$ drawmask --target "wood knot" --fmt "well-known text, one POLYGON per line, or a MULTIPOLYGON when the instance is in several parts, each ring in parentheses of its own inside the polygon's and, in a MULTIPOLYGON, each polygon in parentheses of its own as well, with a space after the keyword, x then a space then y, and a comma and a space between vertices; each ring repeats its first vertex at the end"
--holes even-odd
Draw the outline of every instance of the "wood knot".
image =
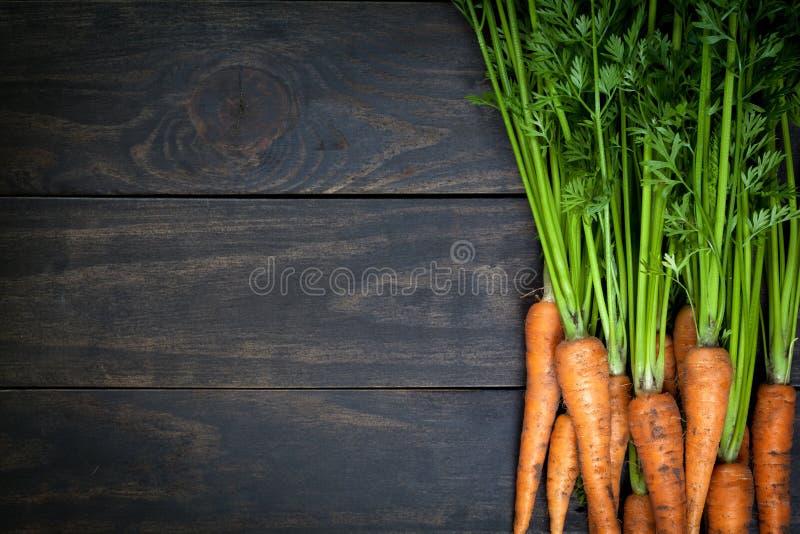
POLYGON ((296 116, 296 106, 287 86, 270 73, 245 66, 232 66, 217 71, 204 79, 188 101, 188 115, 199 136, 210 144, 219 152, 248 157, 256 156, 268 149, 273 142, 293 127, 296 116))

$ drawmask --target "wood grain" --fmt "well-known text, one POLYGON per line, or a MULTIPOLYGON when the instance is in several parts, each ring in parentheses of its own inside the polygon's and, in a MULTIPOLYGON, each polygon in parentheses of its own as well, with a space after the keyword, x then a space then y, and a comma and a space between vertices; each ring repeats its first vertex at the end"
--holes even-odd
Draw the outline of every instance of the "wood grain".
MULTIPOLYGON (((327 391, 137 391, 133 390, 55 391, 0 391, 0 512, 6 532, 244 532, 509 532, 511 524, 515 464, 522 398, 520 391, 499 390, 455 391, 349 390, 327 391)), ((573 499, 567 521, 568 532, 585 532, 586 517, 573 499)), ((540 491, 530 532, 547 532, 546 508, 540 491)), ((800 503, 793 503, 792 530, 800 529, 800 503)), ((793 470, 792 488, 800 488, 800 469, 793 470)), ((795 425, 795 443, 800 445, 800 425, 795 425)))
POLYGON ((115 387, 286 387, 523 386, 523 318, 532 300, 519 294, 538 285, 539 253, 527 204, 522 199, 182 199, 86 199, 0 198, 0 378, 0 386, 115 387), (275 274, 275 286, 267 295, 268 269, 275 274), (282 290, 280 273, 295 269, 282 290), (347 285, 342 269, 349 269, 356 283, 347 285))
POLYGON ((469 104, 464 96, 484 92, 484 67, 472 32, 450 3, 292 2, 178 2, 0 2, 0 194, 114 194, 391 193, 501 193, 522 191, 500 118, 491 110, 469 104))
MULTIPOLYGON (((4 530, 11 532, 244 532, 509 532, 512 523, 515 464, 522 397, 520 391, 154 391, 0 391, 0 509, 4 530)), ((546 509, 541 494, 531 531, 544 530, 546 509)), ((586 519, 573 501, 569 524, 582 531, 586 519)))

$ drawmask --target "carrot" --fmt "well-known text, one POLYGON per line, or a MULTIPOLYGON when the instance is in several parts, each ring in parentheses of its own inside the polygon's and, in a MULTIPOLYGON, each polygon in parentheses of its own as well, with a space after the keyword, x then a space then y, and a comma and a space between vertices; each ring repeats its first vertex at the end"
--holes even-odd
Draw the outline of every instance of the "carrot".
POLYGON ((620 481, 629 439, 628 404, 631 399, 631 381, 627 375, 610 376, 610 453, 609 458, 611 479, 615 508, 619 506, 620 481))
POLYGON ((570 416, 565 413, 557 417, 551 436, 547 468, 547 483, 546 487, 551 533, 562 533, 572 491, 579 473, 576 435, 570 416))
POLYGON ((749 430, 747 426, 744 427, 744 432, 738 455, 735 461, 737 463, 742 463, 749 466, 750 464, 750 435, 749 430))
POLYGON ((618 533, 620 529, 616 516, 610 472, 610 410, 609 371, 606 349, 596 337, 585 337, 562 342, 556 348, 556 370, 563 397, 576 431, 580 469, 586 494, 590 527, 602 533, 618 533))
POLYGON ((791 464, 791 454, 796 393, 793 387, 788 385, 762 384, 758 389, 756 402, 752 423, 752 447, 757 509, 759 518, 759 528, 761 533, 789 533, 791 515, 789 489, 791 464))
POLYGON ((683 463, 684 452, 683 441, 683 433, 680 414, 675 398, 668 393, 648 394, 637 395, 629 404, 629 416, 631 437, 636 447, 649 492, 655 520, 656 531, 660 533, 672 532, 682 534, 684 530, 685 504, 685 483, 683 463))
POLYGON ((656 530, 653 509, 648 495, 639 495, 633 492, 625 499, 623 514, 623 534, 655 534, 656 530))
POLYGON ((678 386, 677 379, 677 367, 673 341, 672 336, 666 333, 664 343, 664 368, 663 391, 670 393, 673 397, 677 397, 677 390, 678 386))
POLYGON ((676 364, 676 369, 679 389, 685 377, 685 359, 691 349, 696 346, 697 339, 697 335, 692 307, 687 304, 682 307, 678 313, 674 321, 672 341, 673 341, 673 351, 676 364))
POLYGON ((741 463, 720 463, 714 467, 710 482, 707 501, 708 532, 712 534, 734 534, 747 533, 752 509, 754 494, 753 476, 748 466, 741 463))
POLYGON ((684 363, 685 369, 685 378, 682 384, 682 396, 686 422, 685 456, 686 466, 686 506, 687 532, 694 534, 698 532, 711 476, 718 450, 728 403, 728 399, 732 376, 732 369, 729 356, 725 349, 717 347, 696 347, 689 352, 684 363))
POLYGON ((514 533, 522 533, 527 531, 532 513, 536 493, 540 482, 551 431, 559 403, 560 393, 556 377, 555 360, 555 348, 564 336, 557 307, 553 302, 542 301, 532 305, 527 314, 525 328, 527 382, 517 475, 514 529, 514 533))

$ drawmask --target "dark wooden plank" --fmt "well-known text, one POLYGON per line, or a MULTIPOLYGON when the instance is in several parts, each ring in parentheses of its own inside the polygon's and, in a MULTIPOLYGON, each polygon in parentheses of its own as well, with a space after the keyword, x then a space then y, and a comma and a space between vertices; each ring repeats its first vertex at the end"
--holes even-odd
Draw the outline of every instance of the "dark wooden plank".
MULTIPOLYGON (((519 391, 498 390, 452 391, 296 391, 136 391, 128 390, 58 391, 0 391, 0 512, 5 532, 212 532, 227 531, 314 532, 509 532, 513 510, 513 488, 522 397, 519 391)), ((792 532, 800 528, 800 469, 794 469, 792 477, 792 532)), ((530 532, 547 532, 546 505, 540 490, 530 532)), ((585 515, 573 499, 568 516, 568 532, 585 532, 585 515)), ((800 460, 800 408, 796 417, 794 458, 800 460)))
POLYGON ((520 295, 540 281, 525 278, 538 264, 539 251, 526 201, 519 199, 175 199, 5 199, 0 205, 0 386, 228 387, 521 386, 523 382, 522 321, 531 299, 520 295), (320 269, 320 281, 300 277, 308 269, 320 269), (267 294, 267 268, 275 275, 275 287, 267 294), (348 289, 342 269, 349 269, 356 283, 348 289), (295 271, 282 291, 280 279, 289 268, 295 271), (373 269, 390 269, 379 283, 373 269), (435 269, 439 270, 438 288, 431 283, 435 269), (321 297, 304 288, 325 291, 321 297))
MULTIPOLYGON (((531 239, 532 227, 524 201, 495 199, 456 200, 166 200, 0 199, 0 348, 0 386, 313 387, 523 385, 522 317, 530 299, 519 299, 518 287, 534 287, 537 281, 514 284, 515 275, 538 265, 538 245, 531 239), (296 270, 283 294, 278 273, 271 294, 254 294, 249 279, 257 268, 275 271, 296 270), (298 277, 306 268, 320 268, 325 296, 304 295, 298 277), (347 295, 334 294, 329 283, 336 268, 350 269, 357 282, 347 295), (398 274, 396 286, 387 281, 381 296, 373 278, 361 284, 368 267, 389 268, 398 274), (487 294, 487 265, 508 274, 507 294, 487 294), (455 284, 447 295, 439 295, 430 286, 432 263, 452 271, 440 278, 455 284), (451 247, 461 239, 472 243, 475 259, 460 265, 451 259, 451 247), (416 268, 426 270, 412 295, 404 295, 416 268), (459 270, 463 268, 464 295, 458 295, 459 270), (480 284, 476 293, 471 286, 473 278, 480 284)), ((800 344, 795 347, 793 384, 800 384, 800 344)), ((259 293, 268 279, 266 274, 254 278, 259 293)))
MULTIPOLYGON (((29 391, 0 391, 0 512, 5 530, 32 532, 190 532, 250 531, 260 532, 510 532, 522 394, 518 391, 195 391, 29 391)), ((571 531, 584 531, 585 516, 574 502, 569 517, 571 531)), ((533 532, 545 532, 546 512, 542 493, 535 514, 533 532)))
POLYGON ((0 7, 0 194, 100 194, 321 193, 328 192, 371 193, 522 192, 502 125, 496 114, 466 102, 464 96, 485 91, 483 64, 471 31, 450 3, 290 2, 2 2, 0 7))

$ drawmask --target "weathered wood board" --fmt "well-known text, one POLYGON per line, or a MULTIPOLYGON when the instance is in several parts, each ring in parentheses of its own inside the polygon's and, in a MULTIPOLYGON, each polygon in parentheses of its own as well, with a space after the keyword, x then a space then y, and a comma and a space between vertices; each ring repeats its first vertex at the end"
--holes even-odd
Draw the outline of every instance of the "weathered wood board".
MULTIPOLYGON (((532 297, 519 294, 540 284, 540 250, 501 122, 493 111, 467 103, 465 95, 485 90, 482 61, 468 26, 448 2, 1 2, 0 10, 0 197, 0 283, 0 532, 509 532, 524 382, 522 320, 532 297)), ((800 469, 794 468, 792 529, 800 532, 800 469)), ((587 532, 585 515, 573 499, 567 532, 587 532)), ((546 507, 540 490, 531 532, 547 532, 546 507)), ((794 458, 800 466, 800 425, 796 416, 794 458)), ((800 343, 793 368, 793 384, 800 387, 800 343)), ((795 161, 800 161, 800 135, 793 129, 795 161)))
POLYGON ((521 319, 532 300, 521 295, 538 284, 539 252, 526 202, 519 199, 330 199, 280 200, 54 199, 0 199, 0 354, 0 386, 115 387, 370 387, 521 386, 524 382, 521 319))
MULTIPOLYGON (((243 390, 207 391, 123 390, 65 391, 0 391, 0 511, 5 532, 98 532, 121 531, 154 532, 510 532, 522 392, 514 390, 363 390, 309 391, 243 390)), ((530 532, 547 532, 546 506, 540 490, 530 532)), ((585 532, 585 513, 574 499, 568 517, 569 532, 585 532)), ((793 530, 800 528, 800 513, 795 506, 792 519, 793 530)), ((800 487, 800 470, 793 470, 793 487, 800 487)), ((800 440, 800 425, 795 425, 795 441, 800 440)))
POLYGON ((466 102, 465 95, 485 92, 482 59, 467 24, 450 3, 312 2, 181 2, 1 2, 0 12, 0 193, 55 194, 110 194, 403 193, 497 193, 522 191, 501 121, 491 111, 466 102))
MULTIPOLYGON (((521 392, 505 390, 485 391, 269 391, 27 391, 0 391, 0 514, 8 531, 108 532, 113 531, 164 532, 431 532, 499 532, 510 531, 521 392)), ((545 525, 546 507, 540 501, 534 521, 540 528, 545 525)), ((585 518, 574 502, 570 520, 579 525, 585 518)))

